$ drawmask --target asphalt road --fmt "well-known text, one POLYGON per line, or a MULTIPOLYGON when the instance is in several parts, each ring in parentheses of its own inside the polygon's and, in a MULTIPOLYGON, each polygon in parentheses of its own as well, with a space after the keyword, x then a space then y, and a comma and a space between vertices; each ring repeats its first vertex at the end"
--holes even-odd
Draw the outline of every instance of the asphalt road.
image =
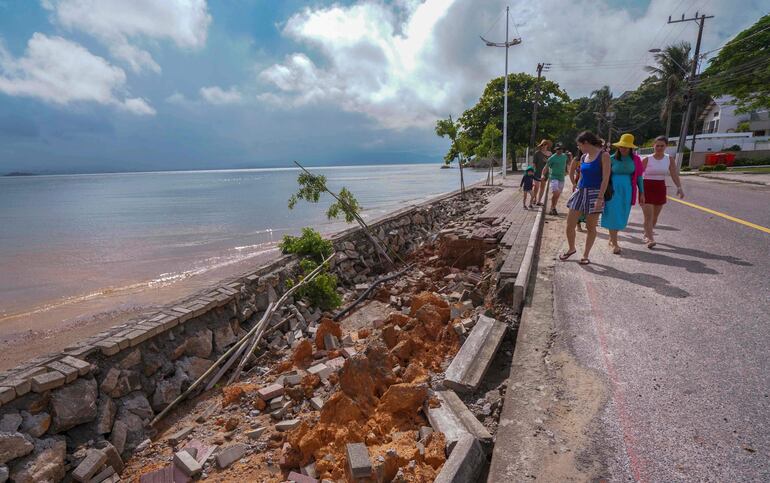
MULTIPOLYGON (((596 242, 589 267, 577 265, 584 238, 578 236, 578 253, 570 261, 557 264, 554 275, 554 311, 556 329, 580 364, 599 375, 609 389, 601 410, 590 426, 590 444, 577 450, 579 459, 598 464, 609 481, 770 481, 770 267, 770 234, 676 202, 669 201, 661 216, 656 237, 659 245, 651 250, 642 245, 642 212, 634 207, 629 227, 621 236, 622 256, 610 254, 604 234, 596 242)), ((770 187, 691 178, 684 179, 688 201, 770 229, 770 187)))

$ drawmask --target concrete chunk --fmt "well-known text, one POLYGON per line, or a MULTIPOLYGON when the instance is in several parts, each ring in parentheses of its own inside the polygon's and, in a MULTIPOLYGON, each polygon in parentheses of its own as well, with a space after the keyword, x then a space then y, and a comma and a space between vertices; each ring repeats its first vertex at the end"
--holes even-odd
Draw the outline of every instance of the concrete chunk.
POLYGON ((369 455, 368 449, 364 443, 350 443, 346 445, 347 462, 350 475, 353 479, 362 478, 367 478, 371 477, 372 469, 372 464, 369 455))
POLYGON ((444 383, 446 387, 463 392, 471 392, 476 390, 479 386, 496 353, 500 346, 507 329, 507 325, 492 318, 480 315, 476 324, 464 343, 452 361, 446 372, 444 383))
POLYGON ((259 439, 266 429, 265 427, 258 427, 258 428, 248 431, 245 434, 248 438, 253 439, 259 439))
POLYGON ((183 450, 175 453, 173 460, 174 465, 181 470, 186 475, 192 477, 202 472, 202 467, 190 453, 186 450, 183 450))
POLYGON ((450 451, 463 435, 471 434, 483 444, 491 446, 492 436, 488 431, 468 409, 452 390, 435 391, 435 396, 439 399, 441 407, 431 408, 427 403, 423 409, 432 427, 435 431, 444 433, 450 451))
POLYGON ((78 376, 79 374, 77 369, 58 361, 53 361, 46 365, 49 369, 54 370, 60 372, 65 375, 65 383, 69 383, 74 381, 78 376))
POLYGON ((63 385, 66 379, 65 375, 57 371, 51 371, 38 375, 31 378, 32 392, 41 393, 46 391, 63 385))
POLYGON ((310 403, 312 407, 316 410, 321 410, 324 404, 324 402, 321 398, 316 396, 310 399, 310 403))
POLYGON ((244 456, 247 452, 248 446, 242 443, 238 443, 222 449, 218 455, 217 453, 216 460, 217 464, 220 469, 225 469, 244 456))
POLYGON ((308 369, 308 372, 312 374, 317 375, 322 379, 326 379, 333 371, 325 364, 321 363, 313 366, 308 369))
POLYGON ((12 387, 0 387, 0 404, 4 404, 8 403, 12 401, 16 398, 16 390, 12 387))
POLYGON ((101 469, 107 460, 107 456, 102 451, 94 449, 90 449, 87 453, 86 457, 72 473, 72 478, 77 481, 82 482, 88 482, 101 469))
POLYGON ((484 452, 479 441, 470 435, 466 434, 461 437, 455 446, 440 472, 433 483, 461 483, 477 481, 487 462, 484 452))
POLYGON ((318 480, 312 477, 291 471, 286 479, 295 483, 318 483, 318 480))

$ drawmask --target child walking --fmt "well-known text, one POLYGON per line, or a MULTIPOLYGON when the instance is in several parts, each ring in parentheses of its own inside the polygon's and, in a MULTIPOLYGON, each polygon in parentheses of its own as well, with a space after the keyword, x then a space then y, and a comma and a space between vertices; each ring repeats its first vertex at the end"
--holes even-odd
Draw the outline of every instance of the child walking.
POLYGON ((529 208, 533 208, 533 197, 532 192, 535 179, 534 174, 534 169, 532 166, 528 166, 522 179, 520 185, 520 190, 523 190, 523 208, 527 210, 527 199, 529 196, 529 208))

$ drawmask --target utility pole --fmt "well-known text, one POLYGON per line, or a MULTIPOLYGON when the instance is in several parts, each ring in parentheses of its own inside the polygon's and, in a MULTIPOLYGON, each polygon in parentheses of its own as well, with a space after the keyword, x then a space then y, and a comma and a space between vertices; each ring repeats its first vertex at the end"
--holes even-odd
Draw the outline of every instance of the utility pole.
POLYGON ((695 21, 699 27, 695 51, 693 58, 690 77, 688 83, 688 100, 687 109, 682 123, 679 141, 677 145, 677 154, 676 159, 677 169, 681 167, 689 123, 694 103, 694 88, 698 67, 698 62, 703 31, 706 19, 714 18, 714 16, 700 15, 696 12, 695 16, 691 18, 685 18, 683 13, 681 19, 672 21, 670 16, 667 24, 680 23, 690 21, 695 21))
POLYGON ((508 39, 509 33, 509 7, 506 7, 506 33, 504 42, 492 42, 487 40, 480 36, 487 46, 494 47, 505 47, 505 66, 504 89, 504 105, 503 128, 502 166, 502 172, 503 178, 505 178, 507 169, 507 142, 508 102, 508 48, 521 43, 521 38, 515 38, 509 41, 508 39))
POLYGON ((612 137, 613 124, 616 114, 615 112, 609 111, 605 113, 605 115, 608 120, 609 125, 608 126, 608 130, 607 145, 611 145, 612 137))
POLYGON ((537 63, 537 78, 535 88, 535 98, 533 107, 531 135, 530 140, 530 153, 534 154, 534 151, 536 139, 536 133, 538 109, 539 104, 541 75, 543 70, 548 70, 551 64, 549 63, 537 63))

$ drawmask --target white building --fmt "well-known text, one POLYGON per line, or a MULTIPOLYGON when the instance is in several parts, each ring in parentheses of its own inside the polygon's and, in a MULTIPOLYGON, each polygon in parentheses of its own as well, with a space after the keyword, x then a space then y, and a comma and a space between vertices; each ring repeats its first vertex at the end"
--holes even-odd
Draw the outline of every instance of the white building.
POLYGON ((734 98, 730 96, 722 96, 712 100, 702 113, 700 117, 702 121, 702 134, 732 133, 737 132, 738 126, 741 122, 746 122, 750 120, 750 114, 735 114, 734 98))

